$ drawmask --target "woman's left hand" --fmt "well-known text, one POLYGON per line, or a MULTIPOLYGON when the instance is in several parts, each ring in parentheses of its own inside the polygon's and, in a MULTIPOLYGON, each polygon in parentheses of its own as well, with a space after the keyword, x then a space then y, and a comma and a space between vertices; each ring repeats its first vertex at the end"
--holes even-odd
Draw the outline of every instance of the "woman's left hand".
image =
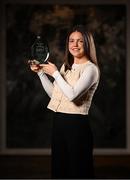
POLYGON ((47 74, 51 76, 53 75, 53 74, 57 69, 57 67, 55 66, 56 65, 50 62, 47 63, 49 64, 43 64, 39 65, 42 66, 43 71, 47 74))

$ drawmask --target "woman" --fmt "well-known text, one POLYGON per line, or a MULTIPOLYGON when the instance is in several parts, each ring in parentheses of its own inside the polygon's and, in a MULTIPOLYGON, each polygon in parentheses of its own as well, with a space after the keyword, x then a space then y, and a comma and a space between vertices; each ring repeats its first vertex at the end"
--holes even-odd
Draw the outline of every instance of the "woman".
POLYGON ((52 131, 52 178, 94 178, 93 169, 93 141, 92 132, 89 123, 88 115, 94 93, 98 85, 99 81, 99 73, 95 47, 93 38, 91 33, 86 31, 82 25, 77 25, 69 32, 66 41, 66 49, 64 62, 59 72, 57 68, 54 63, 48 62, 48 64, 36 65, 34 60, 31 65, 31 70, 37 73, 45 90, 50 97, 50 101, 48 105, 49 109, 54 112, 53 126, 52 131), (47 74, 54 78, 54 83, 51 82, 46 75, 47 74))

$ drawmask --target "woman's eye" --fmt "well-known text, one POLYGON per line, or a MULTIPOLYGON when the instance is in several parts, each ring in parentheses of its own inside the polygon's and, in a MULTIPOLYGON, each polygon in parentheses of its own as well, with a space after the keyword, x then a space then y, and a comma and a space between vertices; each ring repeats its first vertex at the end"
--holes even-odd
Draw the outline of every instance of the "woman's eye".
POLYGON ((69 43, 75 42, 79 43, 83 43, 83 40, 78 40, 76 41, 72 39, 71 40, 70 38, 69 43))
POLYGON ((83 40, 78 41, 82 43, 83 43, 83 40))

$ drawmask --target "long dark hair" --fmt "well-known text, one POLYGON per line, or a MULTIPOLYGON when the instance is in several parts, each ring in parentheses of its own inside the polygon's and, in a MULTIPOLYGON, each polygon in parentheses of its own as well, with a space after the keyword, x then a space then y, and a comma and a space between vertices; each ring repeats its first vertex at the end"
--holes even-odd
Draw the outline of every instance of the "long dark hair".
POLYGON ((65 65, 65 71, 69 69, 71 69, 72 65, 74 61, 74 59, 72 55, 70 53, 68 48, 69 38, 71 34, 72 33, 76 31, 81 33, 83 37, 84 43, 84 48, 85 54, 91 62, 92 62, 96 65, 98 66, 98 64, 96 54, 96 50, 93 37, 92 33, 87 31, 83 25, 77 25, 75 26, 71 29, 69 30, 66 40, 66 44, 65 57, 64 61, 65 65))

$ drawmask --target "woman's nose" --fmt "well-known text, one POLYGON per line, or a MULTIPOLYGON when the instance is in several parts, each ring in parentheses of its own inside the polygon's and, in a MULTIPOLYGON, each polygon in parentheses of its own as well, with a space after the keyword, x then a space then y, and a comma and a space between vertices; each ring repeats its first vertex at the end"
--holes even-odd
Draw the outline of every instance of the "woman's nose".
POLYGON ((78 41, 74 41, 74 45, 77 46, 78 46, 78 41))

